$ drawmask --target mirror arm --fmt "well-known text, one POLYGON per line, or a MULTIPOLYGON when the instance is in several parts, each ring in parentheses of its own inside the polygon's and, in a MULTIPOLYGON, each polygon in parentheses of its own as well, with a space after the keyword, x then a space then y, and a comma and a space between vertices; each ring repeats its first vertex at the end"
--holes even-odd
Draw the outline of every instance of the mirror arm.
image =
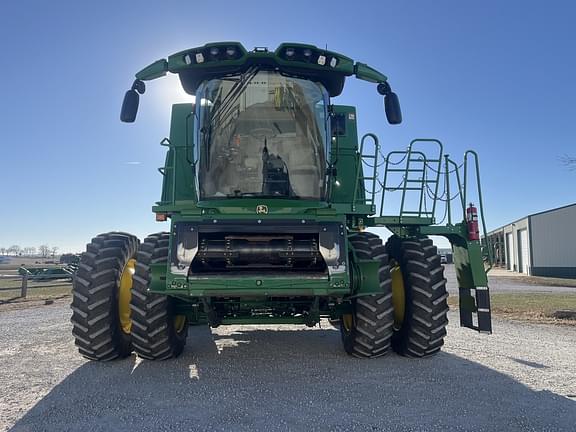
POLYGON ((145 93, 146 87, 144 82, 138 79, 136 79, 133 84, 131 88, 131 90, 135 90, 136 91, 141 95, 143 95, 145 93))
POLYGON ((147 66, 135 74, 137 80, 147 81, 159 78, 165 76, 168 71, 168 63, 166 59, 161 59, 147 66))
POLYGON ((364 63, 356 62, 354 66, 354 74, 357 78, 368 82, 375 83, 384 83, 387 81, 387 77, 383 74, 370 66, 364 63))
POLYGON ((392 93, 392 90, 388 82, 381 82, 383 83, 379 83, 377 87, 377 90, 380 95, 387 96, 392 93))

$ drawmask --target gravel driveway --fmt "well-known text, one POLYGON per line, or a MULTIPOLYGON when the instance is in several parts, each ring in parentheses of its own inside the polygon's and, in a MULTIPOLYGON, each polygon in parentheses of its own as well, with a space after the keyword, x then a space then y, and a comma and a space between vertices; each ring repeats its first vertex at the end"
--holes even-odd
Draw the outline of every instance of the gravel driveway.
MULTIPOLYGON (((405 359, 395 355, 371 360, 352 359, 343 353, 337 331, 328 326, 312 329, 290 326, 234 326, 215 329, 192 328, 184 354, 176 360, 153 363, 132 358, 103 364, 85 361, 76 353, 70 333, 68 304, 58 303, 53 305, 0 313, 0 429, 19 431, 234 430, 278 430, 443 431, 447 430, 493 431, 574 431, 576 422, 576 335, 575 328, 496 321, 494 336, 482 335, 450 325, 445 351, 433 358, 422 360, 405 359)), ((455 324, 458 318, 452 313, 451 320, 455 324)))

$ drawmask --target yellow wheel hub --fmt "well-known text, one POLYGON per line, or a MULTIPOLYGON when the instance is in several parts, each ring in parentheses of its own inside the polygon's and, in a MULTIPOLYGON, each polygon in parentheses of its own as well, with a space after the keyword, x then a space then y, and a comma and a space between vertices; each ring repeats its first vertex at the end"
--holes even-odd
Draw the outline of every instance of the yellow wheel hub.
POLYGON ((184 328, 186 324, 186 316, 184 315, 176 315, 174 318, 174 326, 176 333, 181 333, 184 328))
POLYGON ((129 334, 131 331, 130 305, 131 297, 131 291, 133 283, 133 276, 135 272, 136 259, 130 259, 125 265, 120 278, 118 297, 118 309, 120 324, 124 333, 129 334))
POLYGON ((352 314, 343 314, 341 318, 343 324, 346 331, 351 331, 353 327, 353 318, 352 314))
POLYGON ((392 286, 392 296, 394 312, 394 326, 396 330, 400 329, 403 323, 405 314, 405 306, 406 302, 405 295, 404 278, 403 280, 402 272, 400 266, 396 265, 391 268, 392 286))

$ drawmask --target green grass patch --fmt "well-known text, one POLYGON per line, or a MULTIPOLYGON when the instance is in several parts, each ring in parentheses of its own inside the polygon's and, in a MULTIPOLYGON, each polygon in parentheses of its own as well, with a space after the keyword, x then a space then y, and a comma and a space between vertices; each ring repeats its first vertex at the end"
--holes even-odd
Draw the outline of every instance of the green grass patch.
MULTIPOLYGON (((491 293, 491 301, 492 311, 494 315, 507 318, 543 322, 559 322, 576 325, 576 321, 572 320, 558 320, 552 317, 553 313, 558 310, 576 310, 576 293, 491 293)), ((452 306, 457 306, 458 301, 456 296, 451 296, 449 303, 452 306)))
MULTIPOLYGON (((39 299, 48 299, 71 294, 71 284, 64 284, 60 285, 56 285, 49 287, 32 288, 32 286, 29 286, 26 299, 28 300, 39 299)), ((0 301, 5 301, 11 299, 19 298, 21 292, 19 283, 17 288, 13 290, 0 291, 0 301)))
MULTIPOLYGON (((20 288, 22 284, 22 282, 20 278, 16 279, 0 279, 0 288, 20 288)), ((0 293, 2 292, 1 290, 0 293)))

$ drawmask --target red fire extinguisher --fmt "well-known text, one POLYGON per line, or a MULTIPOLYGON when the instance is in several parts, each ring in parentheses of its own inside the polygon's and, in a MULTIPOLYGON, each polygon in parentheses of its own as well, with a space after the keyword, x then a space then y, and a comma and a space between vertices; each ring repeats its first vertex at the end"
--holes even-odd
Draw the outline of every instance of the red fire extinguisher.
POLYGON ((478 216, 476 207, 471 203, 470 204, 466 211, 466 219, 467 223, 468 233, 469 240, 480 240, 479 230, 478 223, 478 216))

